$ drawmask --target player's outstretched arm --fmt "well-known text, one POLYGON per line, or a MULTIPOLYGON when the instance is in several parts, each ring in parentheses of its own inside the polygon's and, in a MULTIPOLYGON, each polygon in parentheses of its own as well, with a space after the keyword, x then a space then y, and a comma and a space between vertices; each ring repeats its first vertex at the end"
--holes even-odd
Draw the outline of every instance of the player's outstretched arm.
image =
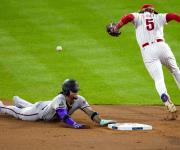
POLYGON ((129 22, 133 21, 134 19, 134 15, 133 14, 129 14, 127 15, 122 17, 118 23, 119 24, 111 23, 106 26, 106 29, 109 34, 109 35, 117 37, 122 33, 118 31, 120 30, 119 29, 123 26, 129 22))
POLYGON ((91 107, 87 107, 82 110, 90 117, 90 118, 101 126, 105 126, 109 124, 116 123, 116 121, 112 120, 102 119, 99 114, 99 113, 94 111, 91 107))
POLYGON ((180 22, 180 16, 175 13, 168 13, 166 16, 166 21, 169 22, 174 20, 175 21, 180 22))
POLYGON ((80 124, 76 122, 68 115, 67 110, 68 109, 62 108, 58 108, 56 111, 57 114, 60 119, 64 121, 62 122, 64 122, 74 128, 79 129, 84 129, 89 128, 89 127, 83 124, 80 124))
POLYGON ((130 22, 134 20, 134 15, 133 14, 129 14, 125 16, 124 16, 120 19, 118 23, 115 27, 115 30, 119 30, 121 27, 130 22))

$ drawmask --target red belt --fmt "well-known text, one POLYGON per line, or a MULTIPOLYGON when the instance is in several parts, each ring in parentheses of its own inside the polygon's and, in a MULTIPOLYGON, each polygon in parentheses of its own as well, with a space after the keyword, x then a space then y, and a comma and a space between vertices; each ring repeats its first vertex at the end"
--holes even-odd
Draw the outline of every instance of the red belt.
MULTIPOLYGON (((144 43, 142 46, 143 48, 151 44, 156 43, 154 42, 150 42, 152 43, 147 42, 148 43, 144 43)), ((161 39, 156 39, 156 42, 163 42, 165 40, 161 39)))

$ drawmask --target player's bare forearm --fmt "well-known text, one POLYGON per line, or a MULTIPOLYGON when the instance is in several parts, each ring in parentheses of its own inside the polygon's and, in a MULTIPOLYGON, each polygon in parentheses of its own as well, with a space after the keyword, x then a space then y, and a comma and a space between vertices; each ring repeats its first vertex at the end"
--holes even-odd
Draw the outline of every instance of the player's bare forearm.
POLYGON ((101 119, 98 113, 97 112, 97 116, 96 114, 92 119, 92 116, 95 112, 96 113, 91 107, 87 107, 82 110, 94 121, 99 124, 101 120, 101 119))
POLYGON ((90 117, 90 118, 101 126, 107 126, 107 125, 112 123, 116 123, 116 121, 112 120, 102 119, 99 114, 100 113, 95 112, 91 107, 87 107, 82 110, 90 117))
POLYGON ((169 22, 175 20, 173 21, 180 22, 180 16, 175 13, 168 13, 166 16, 166 21, 169 22))

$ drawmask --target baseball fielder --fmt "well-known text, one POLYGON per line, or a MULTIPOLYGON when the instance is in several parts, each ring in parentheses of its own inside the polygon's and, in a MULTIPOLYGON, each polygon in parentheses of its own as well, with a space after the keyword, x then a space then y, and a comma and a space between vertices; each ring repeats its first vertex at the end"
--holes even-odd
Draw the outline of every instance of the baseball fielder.
POLYGON ((120 32, 119 33, 119 29, 129 22, 131 22, 134 24, 136 31, 136 35, 137 41, 141 50, 142 55, 145 66, 147 69, 153 80, 154 80, 156 89, 160 97, 167 108, 168 112, 167 118, 165 119, 172 120, 173 120, 177 118, 177 111, 175 106, 170 99, 170 97, 167 91, 165 83, 163 74, 162 65, 166 66, 172 74, 173 75, 178 87, 180 88, 180 71, 178 66, 177 65, 176 60, 170 48, 166 42, 165 41, 163 33, 163 26, 169 22, 173 20, 180 22, 180 16, 174 13, 170 13, 160 14, 154 10, 154 6, 150 4, 144 4, 141 9, 139 13, 131 13, 121 18, 118 24, 112 23, 111 24, 107 26, 107 31, 110 35, 115 36, 119 36, 120 32))
POLYGON ((75 122, 70 116, 72 113, 78 109, 80 109, 86 113, 90 118, 101 126, 103 126, 107 125, 111 123, 115 123, 117 121, 102 119, 97 112, 93 110, 85 99, 85 98, 79 95, 78 94, 79 87, 77 81, 72 79, 69 79, 65 80, 62 86, 62 92, 55 97, 50 101, 45 101, 37 102, 33 104, 17 96, 13 96, 14 106, 5 106, 0 100, 0 112, 3 113, 13 116, 16 118, 23 120, 32 121, 41 120, 45 120, 47 121, 57 119, 61 120, 72 127, 79 129, 85 128, 89 127, 88 126, 75 122))

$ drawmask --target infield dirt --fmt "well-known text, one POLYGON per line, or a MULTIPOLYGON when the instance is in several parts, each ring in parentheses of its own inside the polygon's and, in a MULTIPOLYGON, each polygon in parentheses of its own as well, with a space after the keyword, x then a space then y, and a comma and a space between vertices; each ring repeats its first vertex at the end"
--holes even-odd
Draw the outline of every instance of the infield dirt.
MULTIPOLYGON (((89 124, 91 128, 89 129, 82 129, 82 130, 70 128, 61 122, 43 122, 45 121, 32 122, 22 121, 6 115, 0 115, 0 150, 67 150, 180 150, 180 112, 179 117, 176 121, 166 121, 163 119, 165 112, 163 106, 133 106, 111 105, 93 105, 92 107, 101 114, 102 118, 113 119, 123 123, 126 122, 134 122, 148 124, 153 126, 153 130, 149 131, 118 131, 109 129, 106 127, 100 127, 96 124, 91 121, 83 112, 79 111, 75 112, 72 117, 78 122, 89 124)), ((180 110, 180 106, 177 106, 178 110, 180 110)))

